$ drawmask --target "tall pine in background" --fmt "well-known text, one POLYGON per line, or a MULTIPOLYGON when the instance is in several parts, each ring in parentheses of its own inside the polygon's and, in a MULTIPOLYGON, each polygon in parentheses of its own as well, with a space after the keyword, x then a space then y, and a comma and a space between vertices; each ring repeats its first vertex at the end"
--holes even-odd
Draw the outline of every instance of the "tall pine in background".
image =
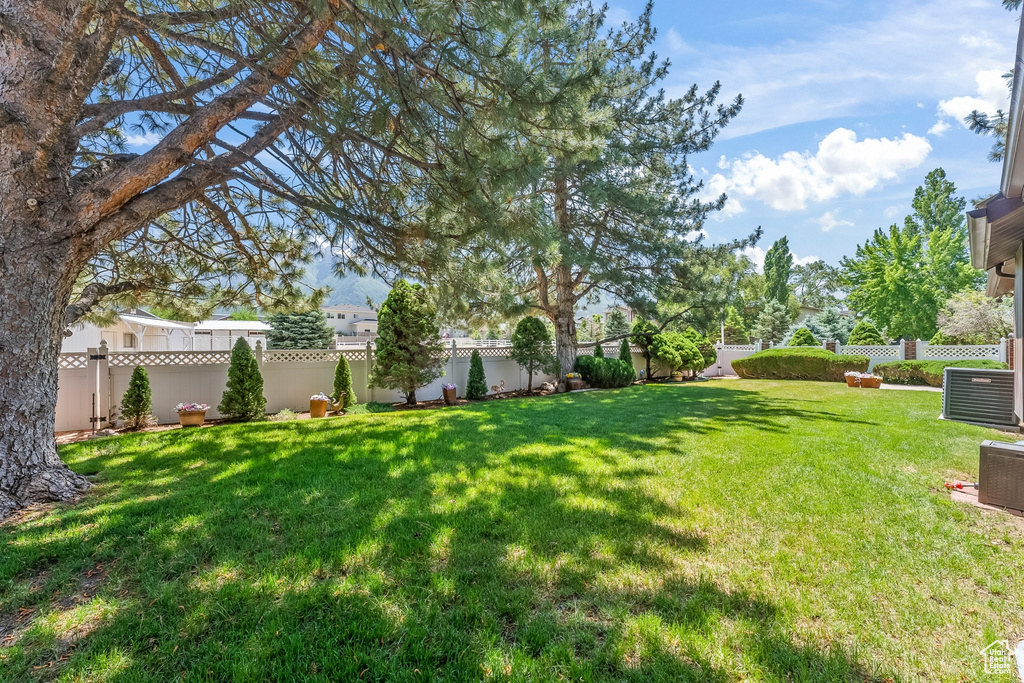
POLYGON ((371 380, 371 386, 398 390, 405 395, 407 404, 416 404, 416 389, 427 384, 443 375, 441 367, 445 360, 444 346, 441 340, 436 313, 420 284, 410 284, 404 279, 397 281, 379 311, 377 346, 371 380))
POLYGON ((465 395, 468 400, 478 400, 484 397, 488 391, 482 359, 478 351, 474 349, 471 355, 469 372, 465 395))
POLYGON ((127 390, 122 397, 120 408, 121 415, 129 429, 137 429, 141 427, 150 419, 151 407, 151 389, 147 373, 144 367, 138 365, 132 373, 127 390))
POLYGON ((774 301, 784 304, 788 304, 790 292, 789 285, 793 259, 789 248, 787 236, 783 236, 773 244, 765 254, 764 268, 765 284, 765 300, 774 301))
POLYGON ((335 371, 333 390, 332 397, 335 403, 340 403, 343 410, 348 408, 356 403, 357 399, 352 384, 352 375, 350 365, 344 354, 341 352, 335 371))
POLYGON ((325 315, 320 309, 306 312, 281 314, 275 314, 268 317, 267 322, 273 328, 266 333, 268 349, 328 349, 336 337, 334 330, 327 326, 325 315))
POLYGON ((228 373, 227 385, 217 410, 225 417, 241 419, 245 421, 261 420, 265 417, 266 400, 263 394, 263 379, 256 360, 249 343, 243 337, 236 341, 232 351, 228 373))

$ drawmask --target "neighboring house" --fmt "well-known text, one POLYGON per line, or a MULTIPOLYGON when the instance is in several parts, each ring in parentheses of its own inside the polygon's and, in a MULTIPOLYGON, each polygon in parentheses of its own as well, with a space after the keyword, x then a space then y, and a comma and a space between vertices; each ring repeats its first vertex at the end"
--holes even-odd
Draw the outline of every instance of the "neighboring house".
POLYGON ((97 348, 101 341, 106 341, 108 352, 137 352, 230 350, 237 339, 243 336, 253 347, 259 339, 266 348, 265 332, 271 328, 268 324, 258 321, 209 320, 196 323, 191 323, 160 318, 142 309, 136 309, 118 315, 116 320, 109 325, 101 327, 91 323, 82 323, 71 327, 72 334, 63 341, 62 349, 63 353, 82 353, 91 348, 97 348))
POLYGON ((81 323, 72 327, 72 334, 63 341, 62 352, 69 353, 83 353, 89 348, 97 348, 101 341, 106 341, 108 350, 112 352, 156 351, 172 351, 191 350, 194 324, 160 318, 140 308, 120 314, 115 322, 102 328, 91 323, 81 323))
POLYGON ((224 319, 220 320, 206 320, 195 324, 193 350, 201 351, 208 350, 230 350, 238 338, 245 338, 251 346, 255 347, 257 341, 261 341, 264 349, 267 347, 266 332, 271 329, 270 325, 261 321, 252 321, 224 319))
POLYGON ((378 325, 377 312, 369 307, 351 304, 339 304, 320 308, 326 318, 327 325, 335 330, 336 336, 372 338, 377 336, 378 325))
POLYGON ((636 314, 634 310, 628 307, 620 305, 609 306, 604 312, 603 316, 606 320, 611 312, 617 310, 624 314, 628 323, 632 324, 635 320, 636 314))
MULTIPOLYGON (((977 209, 967 212, 972 266, 987 271, 987 295, 994 297, 1013 292, 1014 332, 1012 358, 1018 359, 1014 368, 1014 415, 1018 422, 1024 422, 1024 364, 1018 360, 1024 357, 1024 237, 1024 129, 1024 69, 1018 67, 1014 72, 1010 104, 1007 116, 1008 126, 999 192, 979 204, 977 209)), ((1024 23, 1020 24, 1015 63, 1019 65, 1024 61, 1024 23)))
POLYGON ((822 312, 822 309, 810 306, 801 305, 795 321, 795 323, 799 323, 822 312))

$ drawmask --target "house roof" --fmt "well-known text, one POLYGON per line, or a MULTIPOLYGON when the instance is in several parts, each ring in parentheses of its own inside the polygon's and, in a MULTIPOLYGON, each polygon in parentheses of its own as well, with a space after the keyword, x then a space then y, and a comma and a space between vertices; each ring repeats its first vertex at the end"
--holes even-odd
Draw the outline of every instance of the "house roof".
POLYGON ((131 325, 136 325, 144 327, 155 327, 168 329, 185 330, 191 331, 194 327, 194 324, 168 320, 160 318, 151 314, 141 315, 133 313, 131 314, 120 314, 118 317, 123 321, 131 325))
POLYGON ((205 320, 195 324, 195 330, 253 331, 266 331, 272 329, 270 325, 261 321, 216 320, 205 320))
POLYGON ((1012 265, 1018 247, 1024 239, 1024 132, 1021 127, 1024 123, 1024 23, 1021 23, 1018 36, 1010 106, 1007 118, 1008 130, 999 191, 967 213, 972 266, 989 271, 988 294, 993 295, 1005 293, 1011 280, 1000 276, 993 269, 1007 265, 1003 272, 1012 272, 1012 265))
POLYGON ((321 310, 326 312, 347 311, 353 311, 371 313, 377 313, 373 309, 366 306, 351 304, 336 304, 338 305, 325 306, 321 307, 321 310))

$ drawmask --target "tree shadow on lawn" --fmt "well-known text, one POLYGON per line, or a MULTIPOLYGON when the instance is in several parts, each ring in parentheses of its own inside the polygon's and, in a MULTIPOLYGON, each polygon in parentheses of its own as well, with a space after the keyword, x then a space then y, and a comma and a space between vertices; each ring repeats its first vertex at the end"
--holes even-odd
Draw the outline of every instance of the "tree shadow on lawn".
POLYGON ((547 680, 726 681, 754 668, 767 680, 865 680, 864 667, 839 649, 822 651, 795 643, 776 607, 766 597, 724 590, 709 577, 693 579, 687 560, 712 550, 684 510, 645 489, 644 480, 658 474, 638 464, 633 454, 657 449, 644 432, 715 431, 707 420, 748 421, 767 431, 784 430, 786 418, 834 421, 843 417, 788 402, 764 401, 753 392, 708 387, 706 392, 597 392, 541 401, 513 401, 436 412, 180 431, 83 444, 65 450, 77 470, 101 472, 101 483, 84 501, 7 530, 0 570, 0 615, 33 608, 39 616, 0 652, 7 656, 0 680, 79 675, 119 680, 213 679, 262 680, 547 680), (108 580, 74 614, 62 614, 61 598, 80 574, 104 565, 108 580), (91 628, 68 647, 65 630, 85 621, 91 628), (26 588, 46 568, 43 591, 26 588))

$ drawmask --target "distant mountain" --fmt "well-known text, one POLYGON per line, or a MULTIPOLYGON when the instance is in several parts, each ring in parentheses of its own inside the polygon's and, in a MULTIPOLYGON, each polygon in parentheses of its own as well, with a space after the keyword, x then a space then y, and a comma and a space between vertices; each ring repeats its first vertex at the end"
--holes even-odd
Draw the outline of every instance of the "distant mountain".
POLYGON ((379 279, 351 274, 340 277, 334 273, 332 260, 325 258, 315 260, 307 271, 311 285, 318 287, 331 287, 331 292, 325 301, 325 305, 349 304, 366 305, 368 299, 375 307, 380 305, 386 299, 391 287, 385 282, 379 279))

